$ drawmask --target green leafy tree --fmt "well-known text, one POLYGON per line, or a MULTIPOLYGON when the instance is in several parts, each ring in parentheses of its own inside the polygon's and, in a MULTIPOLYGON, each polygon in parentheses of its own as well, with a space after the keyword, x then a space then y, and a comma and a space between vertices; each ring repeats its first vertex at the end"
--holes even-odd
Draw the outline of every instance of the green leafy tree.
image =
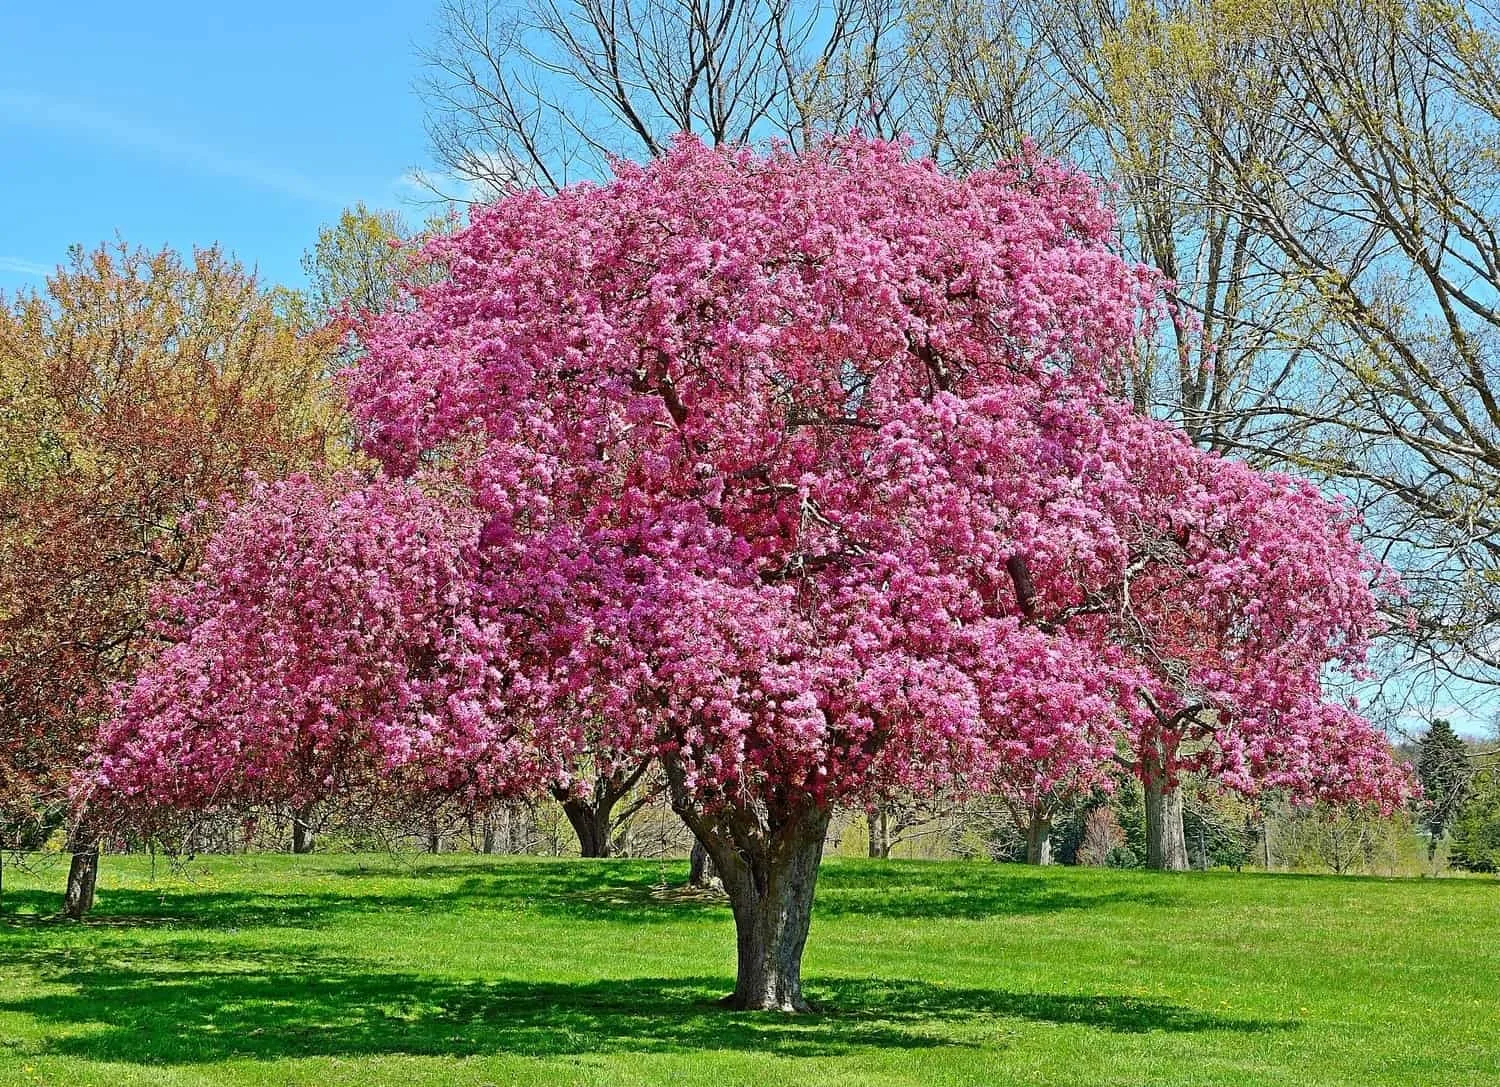
POLYGON ((412 231, 398 212, 371 209, 362 202, 344 210, 337 221, 320 229, 315 246, 302 257, 302 267, 309 280, 308 297, 314 320, 326 320, 348 307, 358 311, 379 312, 389 307, 396 299, 420 238, 412 239, 412 231))
POLYGON ((1452 823, 1450 830, 1449 863, 1455 867, 1478 872, 1500 872, 1500 777, 1491 771, 1476 775, 1471 781, 1472 791, 1467 801, 1452 823))
POLYGON ((1419 824, 1428 835, 1428 863, 1434 860, 1438 845, 1462 812, 1471 788, 1472 769, 1466 745, 1446 719, 1435 719, 1420 742, 1416 768, 1424 793, 1419 824))

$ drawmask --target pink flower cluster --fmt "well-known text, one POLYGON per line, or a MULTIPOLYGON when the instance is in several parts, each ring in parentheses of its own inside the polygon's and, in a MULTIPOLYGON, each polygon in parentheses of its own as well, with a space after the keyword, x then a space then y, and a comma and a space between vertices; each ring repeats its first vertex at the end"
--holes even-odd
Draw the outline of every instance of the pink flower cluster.
POLYGON ((368 354, 344 377, 351 410, 384 478, 322 489, 302 479, 262 488, 231 518, 197 579, 167 604, 178 640, 125 696, 98 760, 97 784, 162 805, 203 805, 231 795, 311 797, 359 775, 474 793, 576 785, 579 769, 668 757, 699 805, 804 796, 817 803, 859 802, 884 790, 1006 787, 1019 793, 1096 782, 1119 753, 1167 776, 1196 765, 1249 792, 1269 784, 1302 794, 1397 802, 1407 790, 1378 731, 1320 694, 1326 668, 1359 666, 1388 578, 1356 545, 1351 515, 1304 484, 1205 453, 1108 396, 1108 382, 1158 307, 1157 277, 1111 253, 1112 220, 1085 178, 1035 157, 957 181, 889 143, 844 138, 805 153, 709 149, 686 137, 649 166, 622 165, 611 182, 504 199, 429 248, 451 275, 360 330, 368 354))

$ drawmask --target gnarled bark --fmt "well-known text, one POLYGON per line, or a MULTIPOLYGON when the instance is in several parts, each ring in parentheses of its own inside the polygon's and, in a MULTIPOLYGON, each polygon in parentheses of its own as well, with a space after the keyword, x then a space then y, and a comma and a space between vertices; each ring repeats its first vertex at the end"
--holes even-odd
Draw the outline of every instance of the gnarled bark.
POLYGON ((760 863, 747 864, 736 881, 724 880, 737 926, 737 987, 724 1004, 735 1009, 794 1011, 810 1010, 801 989, 801 962, 810 925, 815 886, 829 819, 828 812, 808 812, 797 827, 760 863))
POLYGON ((712 859, 729 899, 736 929, 737 967, 735 991, 720 1003, 732 1009, 798 1012, 810 1010, 801 988, 801 961, 810 925, 815 886, 832 812, 801 793, 751 805, 727 805, 708 814, 699 811, 685 787, 681 768, 669 761, 666 767, 674 807, 712 859))
POLYGON ((1159 870, 1183 871, 1188 869, 1187 849, 1183 821, 1183 801, 1180 786, 1167 787, 1160 776, 1152 775, 1145 784, 1146 851, 1146 867, 1159 870))
POLYGON ((1177 737, 1164 733, 1155 737, 1142 751, 1140 772, 1144 789, 1146 836, 1146 868, 1158 870, 1185 871, 1189 865, 1183 815, 1183 800, 1180 787, 1173 770, 1177 747, 1177 737))

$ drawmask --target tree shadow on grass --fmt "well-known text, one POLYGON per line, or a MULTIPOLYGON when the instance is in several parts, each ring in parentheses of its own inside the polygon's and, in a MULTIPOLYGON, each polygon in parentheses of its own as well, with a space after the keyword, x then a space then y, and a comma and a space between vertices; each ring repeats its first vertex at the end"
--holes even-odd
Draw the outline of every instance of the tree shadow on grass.
POLYGON ((1029 916, 1118 905, 1167 906, 1177 901, 1176 888, 1163 882, 1078 880, 1076 872, 1039 874, 1034 867, 982 863, 970 865, 934 865, 927 862, 883 862, 868 864, 831 865, 820 871, 815 912, 822 916, 869 916, 891 918, 976 919, 1029 916))
MULTIPOLYGON (((250 891, 210 891, 195 889, 107 889, 100 892, 96 905, 79 928, 148 928, 161 927, 227 930, 263 927, 310 927, 333 922, 348 913, 391 908, 391 901, 377 897, 363 903, 345 895, 296 893, 275 894, 250 891)), ((62 892, 24 890, 7 892, 0 926, 16 929, 45 929, 55 925, 74 926, 79 923, 61 920, 62 892)), ((429 909, 435 904, 435 895, 421 899, 429 909)))
POLYGON ((792 1056, 828 1056, 882 1048, 927 1048, 968 1044, 951 1033, 955 1025, 1009 1019, 1076 1025, 1110 1032, 1256 1032, 1293 1028, 1293 1022, 1234 1018, 1127 996, 1024 993, 931 985, 920 981, 841 978, 813 979, 808 993, 828 1011, 802 1017, 725 1013, 712 1002, 729 987, 729 979, 712 977, 638 978, 577 982, 450 979, 381 970, 370 964, 308 952, 226 948, 222 943, 182 941, 150 947, 80 954, 79 949, 36 949, 24 956, 51 991, 0 1000, 0 1011, 31 1016, 64 1032, 45 1046, 50 1052, 104 1061, 162 1064, 332 1056, 513 1054, 548 1058, 592 1053, 732 1049, 792 1056))
MULTIPOLYGON (((1034 915, 1119 904, 1162 906, 1175 902, 1174 887, 1066 881, 1010 866, 989 865, 960 866, 889 862, 829 864, 820 870, 814 917, 866 916, 891 918, 964 919, 1034 915)), ((457 887, 434 896, 449 901, 523 905, 540 913, 584 920, 643 922, 672 921, 723 905, 710 900, 674 898, 661 894, 663 872, 679 883, 686 880, 686 866, 604 861, 575 861, 562 864, 502 863, 487 869, 429 864, 372 867, 361 865, 334 870, 344 878, 426 881, 460 876, 457 887)))
MULTIPOLYGON (((351 882, 348 894, 331 891, 212 890, 192 888, 104 888, 86 924, 92 927, 165 927, 228 930, 267 927, 317 928, 356 914, 445 912, 459 910, 515 911, 582 922, 657 924, 720 916, 726 905, 711 898, 674 896, 666 889, 686 879, 686 865, 574 861, 556 864, 503 862, 488 866, 427 864, 403 867, 357 865, 326 870, 351 882)), ((906 864, 891 866, 830 865, 820 875, 815 917, 966 919, 1025 916, 1126 904, 1165 906, 1173 901, 1167 889, 1066 881, 985 865, 969 869, 906 864)), ((0 927, 27 927, 49 922, 61 907, 61 893, 26 889, 6 892, 0 927)))
MULTIPOLYGON (((585 921, 639 923, 676 921, 722 904, 712 900, 680 899, 662 895, 662 866, 576 862, 551 864, 503 862, 488 868, 468 865, 360 866, 328 871, 332 875, 381 879, 387 886, 350 886, 346 894, 336 891, 210 890, 188 887, 101 888, 96 906, 84 923, 87 927, 186 927, 223 930, 264 927, 312 928, 333 924, 350 915, 448 912, 461 909, 518 911, 585 921)), ((7 890, 0 906, 0 927, 27 928, 55 923, 62 904, 62 892, 29 889, 7 890)), ((686 880, 686 862, 681 867, 681 882, 686 880)))

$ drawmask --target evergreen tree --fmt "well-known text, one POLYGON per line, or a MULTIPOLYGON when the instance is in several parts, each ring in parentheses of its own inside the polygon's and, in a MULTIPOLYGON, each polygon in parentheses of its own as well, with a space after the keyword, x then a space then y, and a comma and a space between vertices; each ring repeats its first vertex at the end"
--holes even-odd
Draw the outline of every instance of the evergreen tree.
POLYGON ((1460 816, 1471 791, 1471 772, 1466 745, 1446 719, 1434 719, 1420 743, 1417 770, 1424 794, 1420 824, 1429 836, 1428 855, 1430 863, 1435 856, 1438 844, 1460 816))

